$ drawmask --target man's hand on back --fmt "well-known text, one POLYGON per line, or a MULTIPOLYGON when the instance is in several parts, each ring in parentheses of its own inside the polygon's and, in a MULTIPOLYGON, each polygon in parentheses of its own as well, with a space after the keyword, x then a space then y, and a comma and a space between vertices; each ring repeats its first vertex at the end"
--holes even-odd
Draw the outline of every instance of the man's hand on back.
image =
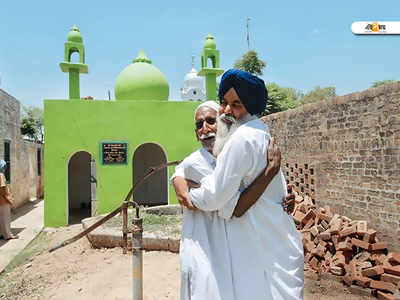
POLYGON ((284 198, 282 204, 284 211, 289 214, 292 214, 294 210, 295 206, 295 195, 294 193, 291 185, 288 185, 287 188, 287 194, 284 198))
POLYGON ((267 156, 268 162, 267 166, 265 170, 265 175, 270 178, 273 178, 279 172, 281 163, 281 153, 277 145, 274 137, 271 137, 270 142, 268 149, 267 156))

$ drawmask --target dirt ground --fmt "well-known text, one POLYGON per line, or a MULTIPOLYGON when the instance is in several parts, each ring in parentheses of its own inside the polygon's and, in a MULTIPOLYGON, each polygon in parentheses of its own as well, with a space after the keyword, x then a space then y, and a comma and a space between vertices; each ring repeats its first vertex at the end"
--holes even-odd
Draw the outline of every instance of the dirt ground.
MULTIPOLYGON (((68 227, 45 232, 39 242, 28 247, 36 249, 32 255, 27 254, 25 261, 15 268, 6 270, 0 277, 0 299, 27 300, 64 300, 68 299, 85 300, 126 300, 131 299, 131 255, 122 255, 122 249, 118 248, 110 249, 92 249, 86 238, 51 253, 46 250, 81 231, 81 224, 68 227)), ((151 300, 179 299, 179 261, 177 253, 155 252, 144 252, 144 299, 151 300)), ((304 299, 322 300, 335 299, 347 300, 371 299, 350 294, 341 283, 325 280, 318 282, 306 277, 304 299)))

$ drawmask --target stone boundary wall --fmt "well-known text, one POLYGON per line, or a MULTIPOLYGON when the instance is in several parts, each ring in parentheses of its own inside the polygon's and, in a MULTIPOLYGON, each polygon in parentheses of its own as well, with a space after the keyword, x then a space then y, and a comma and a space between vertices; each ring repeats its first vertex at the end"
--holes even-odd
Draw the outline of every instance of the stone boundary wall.
POLYGON ((272 136, 275 136, 282 153, 282 166, 287 180, 297 186, 298 191, 303 183, 303 190, 310 192, 301 176, 292 176, 300 174, 292 166, 306 166, 314 171, 314 185, 311 197, 315 199, 315 203, 319 206, 329 205, 334 213, 347 216, 355 220, 367 220, 370 226, 380 232, 379 239, 387 241, 390 249, 399 251, 400 247, 400 83, 394 83, 338 97, 328 101, 323 101, 302 106, 296 109, 270 115, 261 119, 269 125, 272 136))
POLYGON ((14 199, 14 204, 17 208, 32 199, 43 198, 44 189, 43 178, 44 168, 43 145, 21 139, 20 128, 20 111, 21 107, 18 100, 0 88, 0 158, 4 159, 4 141, 10 141, 10 147, 11 175, 10 186, 14 199), (41 149, 41 176, 38 176, 37 149, 41 149))

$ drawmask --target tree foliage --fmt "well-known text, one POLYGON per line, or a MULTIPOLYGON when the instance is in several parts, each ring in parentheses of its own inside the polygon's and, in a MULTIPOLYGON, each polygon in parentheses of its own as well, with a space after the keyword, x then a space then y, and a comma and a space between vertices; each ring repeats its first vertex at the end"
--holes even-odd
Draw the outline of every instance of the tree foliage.
POLYGON ((388 80, 379 80, 372 82, 371 87, 373 88, 389 83, 399 82, 398 81, 390 79, 386 79, 388 80))
POLYGON ((253 50, 249 50, 248 52, 243 55, 241 59, 236 60, 234 64, 234 68, 237 69, 243 70, 256 75, 263 75, 262 69, 263 70, 266 66, 266 62, 265 62, 258 58, 258 56, 257 52, 253 50))
POLYGON ((307 93, 302 96, 300 100, 301 104, 304 104, 311 103, 324 100, 328 100, 334 97, 336 97, 336 88, 333 86, 322 88, 318 86, 314 88, 314 89, 307 93))
POLYGON ((263 114, 264 115, 270 114, 295 108, 299 106, 299 100, 302 94, 297 90, 293 88, 289 87, 281 87, 277 84, 272 82, 266 84, 268 91, 268 101, 267 106, 263 114))
POLYGON ((44 118, 43 109, 37 107, 29 106, 23 106, 23 113, 21 119, 21 134, 35 141, 35 142, 39 142, 43 143, 44 137, 44 127, 43 129, 44 122, 44 118))

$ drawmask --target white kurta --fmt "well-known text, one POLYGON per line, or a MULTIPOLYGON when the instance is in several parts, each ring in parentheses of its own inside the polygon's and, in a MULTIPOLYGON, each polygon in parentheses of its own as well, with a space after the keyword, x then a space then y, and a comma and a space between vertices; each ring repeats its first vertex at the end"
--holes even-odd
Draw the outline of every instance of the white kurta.
MULTIPOLYGON (((217 216, 217 212, 210 211, 206 212, 199 211, 193 212, 184 208, 184 218, 183 222, 180 249, 181 285, 181 300, 234 300, 233 289, 231 263, 227 239, 225 220, 217 216)), ((176 167, 175 172, 172 178, 179 176, 199 182, 207 175, 211 174, 215 165, 215 158, 203 148, 189 155, 181 164, 176 167)))
MULTIPOLYGON (((228 241, 231 256, 235 299, 239 300, 246 299, 258 300, 265 299, 303 299, 303 265, 304 261, 302 244, 300 235, 295 227, 292 217, 283 211, 281 204, 282 200, 286 193, 286 183, 283 175, 280 171, 270 183, 265 191, 255 204, 241 218, 233 218, 226 222, 228 241)), ((270 137, 268 126, 258 119, 254 119, 240 126, 227 142, 217 159, 216 167, 213 173, 203 179, 200 188, 190 190, 191 198, 195 206, 204 211, 224 210, 224 207, 234 207, 238 201, 237 192, 242 182, 246 188, 263 170, 267 162, 266 158, 270 137)), ((229 213, 221 215, 229 219, 229 213)))

